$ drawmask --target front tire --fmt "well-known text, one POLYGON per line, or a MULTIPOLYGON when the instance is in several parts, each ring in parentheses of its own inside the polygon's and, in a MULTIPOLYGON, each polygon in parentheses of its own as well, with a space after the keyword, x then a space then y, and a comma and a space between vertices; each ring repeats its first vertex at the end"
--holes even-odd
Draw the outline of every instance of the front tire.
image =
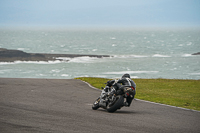
POLYGON ((107 111, 111 113, 116 111, 117 109, 121 108, 122 104, 123 104, 124 100, 123 96, 119 95, 117 97, 116 95, 116 100, 112 103, 109 105, 108 103, 107 110, 107 111))
POLYGON ((93 110, 97 110, 100 106, 99 107, 100 97, 96 100, 95 101, 92 106, 92 108, 93 110))

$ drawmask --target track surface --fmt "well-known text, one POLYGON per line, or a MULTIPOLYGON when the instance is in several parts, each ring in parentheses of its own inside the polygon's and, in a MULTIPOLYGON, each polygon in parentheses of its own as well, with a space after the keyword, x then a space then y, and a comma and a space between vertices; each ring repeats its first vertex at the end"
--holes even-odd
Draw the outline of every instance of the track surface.
POLYGON ((149 132, 155 133, 159 132, 162 133, 166 132, 173 133, 182 133, 187 132, 200 133, 200 112, 185 110, 139 101, 133 101, 131 107, 127 108, 125 107, 114 113, 109 113, 102 109, 99 109, 95 111, 90 108, 95 99, 100 95, 100 91, 93 89, 83 82, 79 80, 69 79, 12 79, 0 78, 0 133, 27 133, 31 132, 44 133, 65 133, 102 133, 106 132, 113 133, 119 133, 123 132, 127 133, 132 132, 142 133, 149 132))

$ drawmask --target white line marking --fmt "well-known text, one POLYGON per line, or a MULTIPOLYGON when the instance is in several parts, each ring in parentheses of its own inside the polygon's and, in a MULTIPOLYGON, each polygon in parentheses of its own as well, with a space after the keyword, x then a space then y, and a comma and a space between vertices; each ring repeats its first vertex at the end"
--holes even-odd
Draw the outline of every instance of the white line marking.
POLYGON ((101 91, 100 89, 94 87, 87 82, 85 81, 80 80, 85 83, 90 87, 96 90, 101 91))
POLYGON ((136 101, 140 101, 154 104, 165 106, 169 107, 178 108, 184 110, 198 112, 200 112, 200 111, 196 110, 189 109, 175 106, 164 104, 153 102, 139 99, 135 99, 136 101))

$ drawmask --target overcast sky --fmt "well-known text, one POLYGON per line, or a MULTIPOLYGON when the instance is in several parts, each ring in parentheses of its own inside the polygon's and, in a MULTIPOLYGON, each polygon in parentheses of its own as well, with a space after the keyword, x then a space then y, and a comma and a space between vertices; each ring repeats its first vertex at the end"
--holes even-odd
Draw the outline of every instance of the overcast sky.
POLYGON ((140 26, 149 27, 161 26, 165 27, 190 26, 200 26, 200 0, 0 0, 0 26, 65 26, 107 26, 136 27, 140 26))

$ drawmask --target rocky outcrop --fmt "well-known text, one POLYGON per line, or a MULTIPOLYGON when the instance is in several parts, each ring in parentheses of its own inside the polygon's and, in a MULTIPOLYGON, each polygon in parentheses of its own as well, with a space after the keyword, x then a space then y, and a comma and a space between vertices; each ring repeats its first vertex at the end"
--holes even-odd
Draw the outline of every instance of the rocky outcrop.
MULTIPOLYGON (((108 55, 87 55, 71 54, 53 54, 37 53, 28 53, 18 50, 11 50, 3 48, 0 48, 0 62, 12 62, 17 60, 24 61, 52 61, 57 60, 56 57, 67 57, 72 58, 85 56, 101 58, 104 57, 111 57, 108 55)), ((58 59, 61 60, 63 59, 58 59)))
POLYGON ((1 47, 0 51, 0 55, 1 59, 3 57, 11 58, 14 57, 30 57, 31 55, 22 51, 16 50, 12 50, 2 49, 1 47))
POLYGON ((34 54, 28 53, 18 50, 10 50, 2 48, 0 48, 0 61, 3 62, 12 62, 17 60, 26 61, 38 61, 42 60, 43 61, 47 61, 46 57, 44 55, 40 54, 34 54))
POLYGON ((191 54, 194 55, 200 55, 200 52, 196 52, 198 53, 191 54))

